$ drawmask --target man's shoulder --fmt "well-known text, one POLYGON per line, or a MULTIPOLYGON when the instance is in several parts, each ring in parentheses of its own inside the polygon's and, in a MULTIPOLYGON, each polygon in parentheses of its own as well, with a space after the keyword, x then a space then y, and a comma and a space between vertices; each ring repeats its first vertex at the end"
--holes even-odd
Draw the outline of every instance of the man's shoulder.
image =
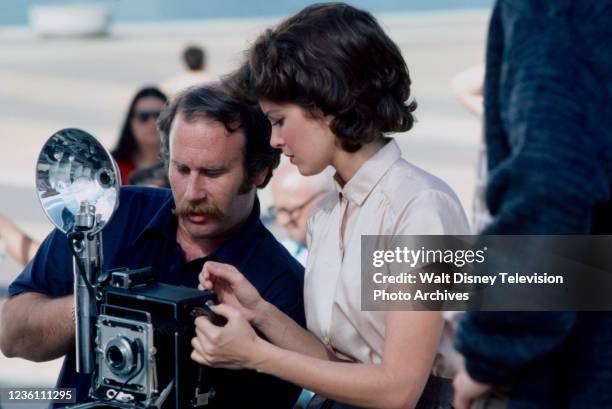
POLYGON ((133 221, 138 220, 149 222, 153 216, 158 213, 164 204, 173 197, 169 189, 137 186, 125 186, 120 189, 119 204, 114 218, 121 219, 122 223, 127 220, 133 221))
POLYGON ((283 244, 275 238, 271 232, 264 226, 262 226, 260 246, 261 248, 256 257, 263 262, 266 263, 276 271, 274 272, 289 271, 303 276, 304 267, 294 258, 283 244))
POLYGON ((156 201, 164 201, 169 199, 172 195, 170 189, 153 187, 137 186, 122 186, 120 190, 120 205, 122 201, 141 202, 146 203, 151 200, 156 201))
POLYGON ((252 249, 252 255, 246 263, 247 267, 256 276, 248 277, 263 297, 289 316, 300 325, 305 326, 305 321, 303 301, 304 268, 272 234, 268 229, 262 226, 262 230, 259 234, 261 239, 252 249))
POLYGON ((152 224, 158 225, 163 223, 167 218, 171 216, 170 212, 173 207, 167 205, 168 201, 172 199, 171 191, 167 189, 135 186, 123 186, 120 191, 120 195, 118 207, 115 213, 103 231, 105 239, 105 250, 108 249, 105 253, 113 254, 114 250, 119 243, 124 244, 134 241, 144 230, 148 226, 152 224))
POLYGON ((252 246, 247 257, 242 260, 244 271, 245 274, 262 295, 275 298, 282 294, 289 295, 293 297, 301 297, 303 285, 304 268, 272 234, 263 224, 257 235, 257 241, 252 246))

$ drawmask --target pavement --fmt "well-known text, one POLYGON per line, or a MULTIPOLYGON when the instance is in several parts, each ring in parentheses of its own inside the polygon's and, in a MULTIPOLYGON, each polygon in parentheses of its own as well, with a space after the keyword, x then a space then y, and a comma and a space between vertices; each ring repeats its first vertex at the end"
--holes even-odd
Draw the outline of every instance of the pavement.
MULTIPOLYGON (((115 143, 129 99, 140 85, 158 83, 181 72, 180 53, 184 46, 191 43, 201 44, 208 50, 210 71, 217 76, 227 73, 242 60, 242 52, 261 30, 279 19, 240 19, 121 25, 114 26, 110 37, 93 39, 38 39, 28 29, 0 27, 0 198, 0 212, 12 218, 34 237, 41 239, 52 229, 38 204, 34 183, 34 168, 39 151, 47 138, 57 130, 68 127, 81 127, 96 136, 109 148, 115 143)), ((416 114, 418 122, 409 133, 396 136, 406 158, 445 180, 457 193, 466 211, 470 213, 477 147, 481 130, 480 122, 463 108, 452 96, 449 82, 456 73, 483 60, 489 11, 472 11, 382 14, 378 17, 389 34, 399 45, 408 64, 413 82, 413 94, 419 105, 416 114)), ((59 361, 37 364, 0 356, 0 384, 48 386, 54 382, 59 366, 59 361)), ((19 273, 19 267, 5 257, 0 262, 0 288, 5 287, 19 273)), ((263 208, 270 202, 269 193, 265 191, 260 194, 263 208)))

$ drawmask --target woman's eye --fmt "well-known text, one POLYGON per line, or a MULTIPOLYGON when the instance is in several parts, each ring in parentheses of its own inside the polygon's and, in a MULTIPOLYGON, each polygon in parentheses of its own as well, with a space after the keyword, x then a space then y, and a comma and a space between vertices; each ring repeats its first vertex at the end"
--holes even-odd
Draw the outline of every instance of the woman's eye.
POLYGON ((281 118, 277 120, 272 123, 272 126, 279 126, 279 127, 283 126, 284 122, 284 118, 281 118))

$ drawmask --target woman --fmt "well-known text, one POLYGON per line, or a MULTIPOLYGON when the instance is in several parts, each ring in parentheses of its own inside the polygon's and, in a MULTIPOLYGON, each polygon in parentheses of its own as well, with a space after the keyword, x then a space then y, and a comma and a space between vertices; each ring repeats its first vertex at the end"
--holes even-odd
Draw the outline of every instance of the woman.
POLYGON ((226 81, 227 90, 237 98, 258 102, 272 124, 271 144, 284 152, 303 175, 317 174, 330 165, 336 169, 335 181, 338 191, 324 197, 317 205, 309 222, 308 239, 309 255, 306 266, 304 296, 308 330, 304 330, 260 297, 252 285, 232 266, 211 262, 206 263, 200 278, 201 286, 218 292, 221 303, 213 310, 229 319, 225 327, 216 327, 203 317, 196 320, 197 337, 193 339, 192 359, 202 364, 230 368, 249 368, 282 378, 329 398, 323 407, 413 408, 450 408, 450 383, 430 376, 443 325, 441 312, 361 311, 361 235, 467 234, 468 228, 464 213, 453 191, 440 180, 403 160, 397 143, 384 134, 409 130, 413 123, 414 102, 406 103, 410 96, 410 78, 401 53, 370 14, 347 5, 335 3, 310 6, 259 37, 250 50, 245 64, 226 81), (258 336, 249 323, 267 337, 258 336))
POLYGON ((123 184, 131 183, 129 178, 135 171, 149 168, 158 165, 160 161, 160 136, 156 126, 156 121, 167 100, 166 96, 156 87, 145 87, 138 91, 131 102, 122 129, 118 143, 111 153, 118 164, 123 184))

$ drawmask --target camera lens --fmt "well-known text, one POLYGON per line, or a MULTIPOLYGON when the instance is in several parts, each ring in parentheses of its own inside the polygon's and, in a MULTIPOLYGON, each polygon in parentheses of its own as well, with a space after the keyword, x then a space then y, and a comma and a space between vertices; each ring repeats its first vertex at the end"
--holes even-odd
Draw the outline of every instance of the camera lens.
POLYGON ((115 375, 122 376, 130 375, 138 366, 138 361, 141 351, 138 342, 135 340, 131 340, 124 336, 117 336, 109 341, 106 345, 105 354, 105 358, 107 366, 115 375))
POLYGON ((125 361, 124 356, 119 347, 115 346, 110 346, 107 350, 106 357, 108 362, 112 368, 120 370, 125 366, 125 361))

